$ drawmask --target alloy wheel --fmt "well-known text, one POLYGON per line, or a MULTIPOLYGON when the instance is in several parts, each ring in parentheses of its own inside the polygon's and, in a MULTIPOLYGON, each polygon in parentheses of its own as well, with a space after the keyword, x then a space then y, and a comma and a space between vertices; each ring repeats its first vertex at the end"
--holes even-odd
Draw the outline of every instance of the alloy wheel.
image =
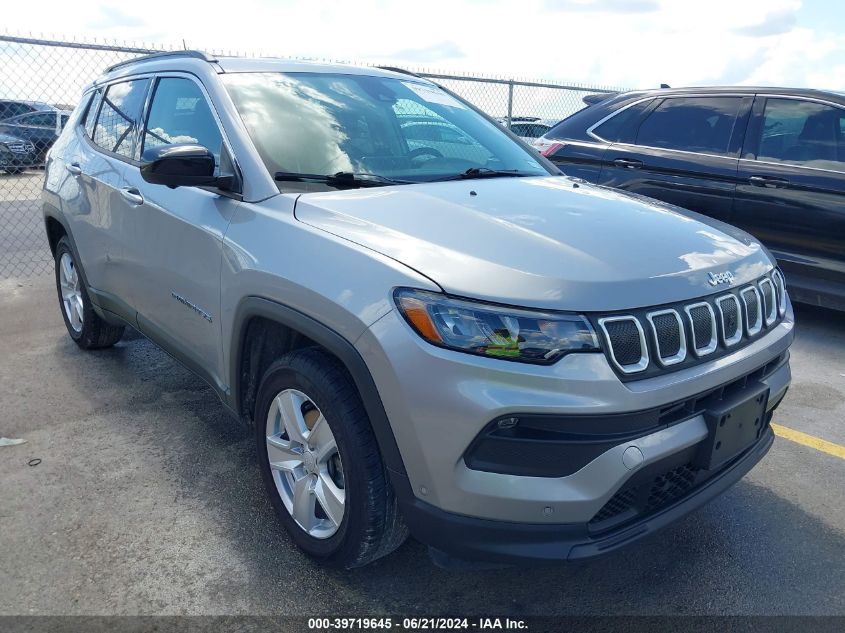
POLYGON ((60 264, 60 286, 63 306, 67 319, 74 331, 78 333, 82 331, 84 323, 84 309, 80 278, 73 260, 70 254, 65 252, 61 255, 60 264))
POLYGON ((336 441, 327 421, 317 406, 306 394, 294 389, 285 389, 272 400, 266 423, 266 446, 269 463, 276 488, 285 507, 299 527, 311 536, 320 539, 327 539, 336 533, 344 517, 346 494, 342 464, 336 441))

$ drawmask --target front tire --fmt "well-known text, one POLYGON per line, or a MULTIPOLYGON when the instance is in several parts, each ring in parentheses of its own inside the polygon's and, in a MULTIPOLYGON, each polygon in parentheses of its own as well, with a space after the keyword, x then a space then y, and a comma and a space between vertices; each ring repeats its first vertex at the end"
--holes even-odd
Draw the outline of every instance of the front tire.
POLYGON ((124 327, 111 325, 98 316, 94 310, 89 297, 81 270, 67 237, 62 237, 57 244, 55 255, 55 276, 60 308, 69 336, 82 348, 87 350, 112 346, 120 340, 124 332, 124 327))
POLYGON ((296 544, 310 555, 333 566, 351 568, 364 565, 395 550, 407 538, 407 529, 402 519, 365 409, 352 379, 336 358, 318 348, 307 348, 288 353, 268 368, 262 379, 256 404, 255 425, 259 467, 276 513, 296 544))

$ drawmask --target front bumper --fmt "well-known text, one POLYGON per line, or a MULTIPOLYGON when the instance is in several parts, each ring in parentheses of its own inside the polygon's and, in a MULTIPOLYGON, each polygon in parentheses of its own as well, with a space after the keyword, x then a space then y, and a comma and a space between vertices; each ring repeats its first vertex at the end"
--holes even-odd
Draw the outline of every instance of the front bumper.
POLYGON ((650 535, 676 521, 722 493, 745 475, 770 449, 774 436, 771 429, 767 429, 760 440, 720 471, 698 486, 687 495, 636 521, 625 524, 616 529, 596 534, 592 532, 587 524, 530 524, 485 520, 442 511, 417 498, 406 499, 402 507, 405 519, 417 539, 435 549, 461 559, 490 561, 511 564, 583 560, 605 555, 650 535))

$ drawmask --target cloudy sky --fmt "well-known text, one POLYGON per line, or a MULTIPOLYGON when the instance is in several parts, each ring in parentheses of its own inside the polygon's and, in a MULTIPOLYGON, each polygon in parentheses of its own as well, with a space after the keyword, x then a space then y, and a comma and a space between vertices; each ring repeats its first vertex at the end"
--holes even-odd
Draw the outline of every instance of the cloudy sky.
POLYGON ((663 82, 676 86, 735 83, 845 89, 845 3, 828 0, 475 0, 357 0, 344 2, 327 0, 239 0, 227 3, 168 0, 146 0, 142 3, 43 0, 37 3, 9 2, 3 9, 3 26, 9 34, 40 34, 67 37, 127 40, 189 47, 273 55, 314 57, 350 61, 389 63, 451 72, 460 71, 521 78, 556 79, 622 87, 654 87, 663 82))

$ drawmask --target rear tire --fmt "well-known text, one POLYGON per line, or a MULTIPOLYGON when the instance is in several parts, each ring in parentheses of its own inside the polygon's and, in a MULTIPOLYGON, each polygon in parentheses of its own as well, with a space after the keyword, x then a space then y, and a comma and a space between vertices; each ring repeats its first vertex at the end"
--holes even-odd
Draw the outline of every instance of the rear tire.
POLYGON ((112 346, 120 340, 124 332, 125 327, 111 325, 97 315, 92 306, 84 281, 84 275, 67 238, 63 236, 57 243, 55 254, 55 276, 60 308, 69 335, 83 350, 96 349, 112 346))
POLYGON ((319 348, 307 348, 288 353, 268 368, 261 381, 256 402, 255 426, 259 467, 276 513, 295 543, 308 554, 332 566, 346 568, 363 566, 392 552, 404 542, 408 532, 400 513, 369 420, 358 392, 349 374, 336 358, 319 348), (304 491, 309 491, 308 502, 302 502, 304 491))

